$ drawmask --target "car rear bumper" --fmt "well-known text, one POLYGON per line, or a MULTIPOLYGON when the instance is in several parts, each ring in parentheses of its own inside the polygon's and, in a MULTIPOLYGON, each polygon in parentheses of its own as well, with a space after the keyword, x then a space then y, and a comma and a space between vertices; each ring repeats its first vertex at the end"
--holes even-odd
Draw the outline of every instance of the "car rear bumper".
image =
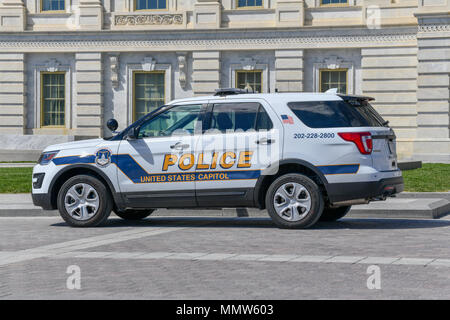
POLYGON ((33 204, 36 206, 42 207, 45 210, 52 210, 56 209, 52 204, 51 198, 50 194, 46 193, 36 194, 33 193, 32 196, 33 204))
POLYGON ((403 191, 404 189, 403 177, 394 177, 382 179, 377 181, 342 183, 333 183, 328 185, 327 189, 330 202, 333 203, 358 199, 364 199, 371 200, 376 198, 389 196, 403 191))

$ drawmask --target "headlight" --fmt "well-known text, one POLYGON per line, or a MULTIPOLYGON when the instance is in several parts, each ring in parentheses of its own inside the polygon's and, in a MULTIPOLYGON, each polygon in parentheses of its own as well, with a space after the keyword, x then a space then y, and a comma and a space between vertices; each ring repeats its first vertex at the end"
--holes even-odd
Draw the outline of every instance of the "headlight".
POLYGON ((42 153, 40 157, 39 158, 38 163, 41 165, 47 165, 56 155, 59 151, 49 151, 51 152, 46 152, 42 153))

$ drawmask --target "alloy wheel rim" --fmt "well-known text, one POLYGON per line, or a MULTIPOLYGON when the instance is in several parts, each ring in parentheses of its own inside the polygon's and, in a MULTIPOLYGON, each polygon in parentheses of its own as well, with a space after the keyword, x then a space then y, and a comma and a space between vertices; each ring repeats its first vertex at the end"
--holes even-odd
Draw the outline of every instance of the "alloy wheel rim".
POLYGON ((72 186, 66 193, 64 202, 65 208, 68 214, 73 218, 77 220, 87 220, 91 218, 97 213, 99 206, 99 196, 96 190, 91 185, 84 183, 79 183, 72 186))
POLYGON ((307 216, 310 211, 311 207, 311 196, 306 187, 299 183, 293 182, 289 182, 280 186, 275 193, 273 202, 275 210, 280 217, 285 220, 291 222, 295 222, 301 220, 307 216))

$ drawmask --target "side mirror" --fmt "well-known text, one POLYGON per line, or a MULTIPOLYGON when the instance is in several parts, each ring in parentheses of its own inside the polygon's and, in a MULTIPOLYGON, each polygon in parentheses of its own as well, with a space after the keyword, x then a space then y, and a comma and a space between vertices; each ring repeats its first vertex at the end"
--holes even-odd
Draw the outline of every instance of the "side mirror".
POLYGON ((109 130, 110 129, 114 134, 118 127, 118 123, 117 120, 113 119, 109 119, 106 124, 109 130))
POLYGON ((138 138, 139 131, 139 127, 134 127, 132 128, 127 132, 126 137, 127 140, 134 140, 138 138))

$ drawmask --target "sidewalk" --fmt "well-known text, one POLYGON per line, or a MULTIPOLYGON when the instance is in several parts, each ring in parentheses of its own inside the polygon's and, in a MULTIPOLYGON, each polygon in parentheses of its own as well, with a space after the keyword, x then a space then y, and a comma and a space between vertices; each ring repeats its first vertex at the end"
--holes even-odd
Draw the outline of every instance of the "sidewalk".
MULTIPOLYGON (((353 217, 384 218, 402 218, 425 219, 438 219, 450 213, 450 193, 411 193, 405 192, 400 194, 395 198, 389 198, 385 201, 372 202, 367 205, 359 205, 353 206, 348 216, 353 217)), ((52 216, 59 215, 58 211, 46 211, 33 205, 30 194, 0 194, 0 217, 52 216)), ((166 209, 158 209, 154 214, 156 216, 197 216, 252 217, 268 217, 267 211, 253 208, 245 209, 238 209, 226 208, 221 210, 166 209)))
POLYGON ((30 167, 34 167, 36 164, 36 162, 17 163, 12 163, 4 162, 5 163, 0 163, 0 168, 17 168, 30 167))

